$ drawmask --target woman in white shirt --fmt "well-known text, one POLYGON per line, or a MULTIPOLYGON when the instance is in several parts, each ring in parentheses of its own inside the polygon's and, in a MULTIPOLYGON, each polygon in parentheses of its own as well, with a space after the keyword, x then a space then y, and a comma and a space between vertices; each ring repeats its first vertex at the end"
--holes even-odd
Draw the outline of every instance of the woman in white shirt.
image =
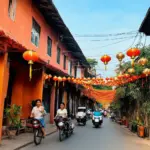
POLYGON ((57 116, 55 117, 60 116, 64 118, 67 118, 68 117, 67 110, 65 108, 65 104, 63 103, 60 104, 60 110, 59 108, 56 115, 57 116))
POLYGON ((42 130, 45 138, 46 135, 45 130, 45 122, 44 117, 46 114, 46 110, 45 112, 43 105, 42 107, 42 103, 40 99, 39 99, 37 100, 36 101, 36 106, 32 109, 31 116, 31 117, 36 119, 39 120, 42 126, 42 130))

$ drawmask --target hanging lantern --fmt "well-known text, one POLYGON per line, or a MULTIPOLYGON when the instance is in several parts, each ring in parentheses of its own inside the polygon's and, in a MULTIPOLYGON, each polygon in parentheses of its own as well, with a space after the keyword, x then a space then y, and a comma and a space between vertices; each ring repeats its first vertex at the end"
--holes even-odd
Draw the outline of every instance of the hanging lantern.
POLYGON ((52 77, 52 75, 50 73, 48 76, 49 81, 52 77))
POLYGON ((63 87, 66 80, 66 77, 63 77, 62 79, 63 83, 63 87))
POLYGON ((138 64, 140 64, 142 66, 146 65, 148 62, 149 61, 145 58, 141 58, 140 60, 139 58, 138 64))
POLYGON ((131 64, 133 68, 134 66, 134 59, 138 56, 140 55, 140 50, 137 48, 132 48, 127 51, 127 55, 131 58, 131 64))
POLYGON ((111 57, 107 55, 103 55, 101 58, 101 60, 104 64, 105 66, 105 70, 107 70, 107 65, 110 60, 111 60, 111 57))
POLYGON ((31 50, 28 50, 23 53, 23 57, 27 62, 28 60, 29 68, 29 78, 31 82, 32 76, 32 66, 34 63, 34 62, 38 61, 38 54, 35 52, 31 50))
POLYGON ((46 74, 44 74, 44 79, 47 80, 48 79, 48 75, 46 74))
POLYGON ((130 77, 130 75, 128 74, 124 74, 124 76, 126 79, 130 77))
POLYGON ((117 54, 116 57, 120 63, 120 67, 122 62, 122 61, 125 57, 125 55, 121 52, 117 54))
POLYGON ((56 76, 53 77, 54 83, 55 88, 56 86, 56 82, 58 81, 58 77, 56 76))
POLYGON ((135 72, 135 69, 133 68, 129 68, 128 71, 131 75, 132 74, 135 72))
POLYGON ((71 78, 69 77, 67 79, 70 83, 71 78))
POLYGON ((147 76, 150 75, 150 69, 148 68, 147 68, 143 70, 143 74, 147 76))
POLYGON ((59 76, 58 79, 58 85, 59 87, 59 83, 62 82, 62 77, 59 76))

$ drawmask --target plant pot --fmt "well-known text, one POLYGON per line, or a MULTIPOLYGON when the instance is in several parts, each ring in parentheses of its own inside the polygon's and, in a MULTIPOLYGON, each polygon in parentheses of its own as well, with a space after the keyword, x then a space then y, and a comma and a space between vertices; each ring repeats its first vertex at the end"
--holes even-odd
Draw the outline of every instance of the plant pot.
POLYGON ((11 138, 15 137, 17 132, 17 128, 15 127, 9 127, 7 130, 8 137, 11 138))
POLYGON ((145 130, 144 126, 139 126, 138 129, 139 137, 144 137, 144 128, 145 130))

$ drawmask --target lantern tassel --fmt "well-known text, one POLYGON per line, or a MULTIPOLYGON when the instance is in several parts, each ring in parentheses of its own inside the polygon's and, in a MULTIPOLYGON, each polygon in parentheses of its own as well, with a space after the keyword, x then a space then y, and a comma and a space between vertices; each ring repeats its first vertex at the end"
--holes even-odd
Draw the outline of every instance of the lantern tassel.
POLYGON ((32 64, 30 64, 29 67, 29 79, 31 82, 32 76, 32 64))
POLYGON ((131 59, 131 66, 134 67, 134 59, 131 59))
POLYGON ((56 80, 54 83, 54 87, 56 87, 56 80))
POLYGON ((58 88, 59 86, 59 81, 58 83, 58 88))
POLYGON ((107 69, 107 65, 105 65, 105 72, 107 69))
POLYGON ((65 84, 63 81, 63 88, 65 84))

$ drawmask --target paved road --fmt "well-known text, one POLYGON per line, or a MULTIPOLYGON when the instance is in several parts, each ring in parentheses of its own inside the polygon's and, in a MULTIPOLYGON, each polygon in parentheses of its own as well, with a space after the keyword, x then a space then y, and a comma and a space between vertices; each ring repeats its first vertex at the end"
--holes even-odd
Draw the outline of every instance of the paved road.
POLYGON ((91 121, 89 121, 86 127, 76 127, 75 132, 71 137, 62 142, 59 142, 58 137, 58 133, 52 135, 46 138, 39 146, 35 146, 34 144, 22 149, 23 150, 149 150, 150 146, 143 144, 143 140, 137 137, 130 134, 127 130, 112 122, 108 119, 104 119, 104 124, 102 128, 98 129, 93 128, 92 125, 91 121))

